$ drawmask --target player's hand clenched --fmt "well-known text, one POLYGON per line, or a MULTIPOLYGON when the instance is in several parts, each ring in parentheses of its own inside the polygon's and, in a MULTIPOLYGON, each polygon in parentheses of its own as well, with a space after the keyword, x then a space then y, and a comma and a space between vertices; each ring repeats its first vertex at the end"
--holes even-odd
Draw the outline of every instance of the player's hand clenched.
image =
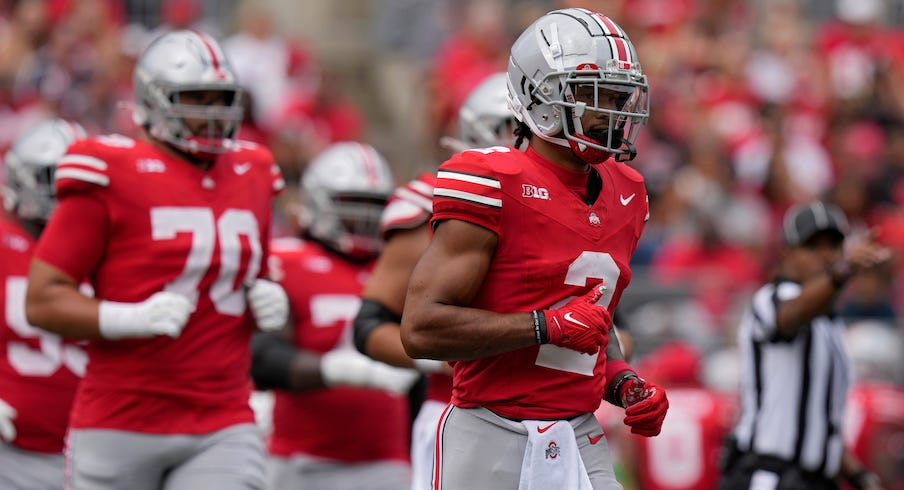
POLYGON ((595 354, 605 342, 612 322, 611 316, 606 308, 596 305, 606 288, 603 284, 597 284, 587 293, 571 300, 560 308, 540 311, 535 309, 532 314, 537 342, 541 344, 549 343, 588 354, 595 354))
POLYGON ((653 383, 637 377, 633 376, 624 382, 620 389, 619 397, 622 404, 626 408, 624 423, 631 427, 631 432, 642 436, 651 437, 659 434, 667 412, 669 405, 665 390, 653 383))
POLYGON ((326 386, 352 386, 385 390, 398 394, 406 394, 420 377, 420 373, 414 370, 394 367, 372 359, 352 349, 337 349, 326 353, 321 357, 320 368, 322 379, 326 386))
POLYGON ((263 331, 271 331, 278 330, 284 327, 288 320, 289 307, 287 294, 279 283, 263 279, 256 279, 248 289, 247 298, 258 328, 263 331))
POLYGON ((137 303, 124 303, 108 301, 101 301, 99 308, 99 327, 100 333, 104 338, 111 339, 150 337, 160 335, 166 335, 174 338, 178 337, 185 326, 191 313, 194 309, 194 304, 184 296, 172 292, 162 291, 156 293, 144 301, 137 303))

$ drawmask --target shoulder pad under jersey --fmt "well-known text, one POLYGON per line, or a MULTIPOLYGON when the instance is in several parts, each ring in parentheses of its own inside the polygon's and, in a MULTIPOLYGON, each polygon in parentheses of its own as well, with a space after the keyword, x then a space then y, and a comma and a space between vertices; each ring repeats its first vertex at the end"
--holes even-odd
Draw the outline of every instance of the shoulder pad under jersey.
POLYGON ((380 227, 384 240, 391 231, 413 229, 428 222, 433 211, 432 204, 433 191, 435 182, 435 175, 428 173, 423 173, 406 184, 396 188, 381 215, 380 227))
POLYGON ((111 167, 120 157, 120 153, 134 150, 142 144, 131 138, 115 134, 94 137, 76 141, 70 146, 65 155, 61 158, 54 175, 57 195, 61 197, 71 193, 87 192, 93 189, 109 187, 111 177, 111 167))
POLYGON ((611 166, 611 168, 616 169, 618 174, 622 175, 631 181, 640 183, 644 182, 644 178, 642 174, 635 169, 629 165, 623 162, 617 162, 613 160, 605 163, 611 166))
POLYGON ((481 162, 489 168, 495 173, 507 175, 515 175, 519 173, 523 170, 524 164, 520 159, 528 157, 522 152, 512 147, 498 146, 492 147, 466 150, 454 156, 449 160, 460 159, 468 161, 481 162))

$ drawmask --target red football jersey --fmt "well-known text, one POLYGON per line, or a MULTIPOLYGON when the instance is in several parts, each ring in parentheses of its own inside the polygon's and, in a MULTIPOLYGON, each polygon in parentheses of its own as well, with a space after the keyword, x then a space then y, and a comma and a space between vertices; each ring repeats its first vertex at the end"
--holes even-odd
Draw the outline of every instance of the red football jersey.
MULTIPOLYGON (((345 387, 333 387, 293 392, 276 390, 270 453, 287 456, 297 453, 346 462, 388 460, 408 461, 409 417, 407 399, 381 390, 345 387)), ((271 259, 272 277, 281 283, 289 296, 293 314, 295 344, 297 348, 316 353, 324 353, 337 348, 352 348, 352 322, 360 306, 360 294, 373 264, 356 264, 342 259, 315 243, 291 239, 274 240, 271 259)))
POLYGON ((635 456, 637 486, 645 490, 716 490, 719 477, 719 457, 725 437, 731 430, 737 408, 734 400, 726 395, 703 388, 685 388, 673 387, 668 389, 669 411, 659 435, 650 438, 629 434, 626 443, 633 448, 635 456))
POLYGON ((17 434, 12 444, 26 450, 57 454, 62 451, 72 403, 80 376, 84 374, 87 356, 83 349, 75 342, 62 339, 56 335, 29 325, 26 320, 24 307, 28 272, 34 241, 19 225, 8 218, 1 218, 0 223, 0 269, 3 278, 0 291, 4 306, 3 325, 0 329, 0 398, 16 410, 17 414, 13 421, 17 434))
MULTIPOLYGON (((433 223, 448 219, 468 221, 497 233, 498 244, 488 273, 471 306, 501 313, 522 312, 558 306, 587 291, 589 286, 602 279, 608 288, 598 304, 614 309, 632 274, 628 265, 648 216, 648 203, 642 176, 626 165, 610 161, 594 166, 602 179, 602 192, 591 206, 577 194, 584 190, 587 174, 571 172, 529 150, 525 153, 506 146, 464 151, 444 163, 438 171, 433 206, 433 223)), ((563 419, 594 411, 602 398, 605 384, 605 351, 590 355, 548 344, 505 353, 498 356, 454 363, 453 402, 462 407, 483 406, 503 416, 518 419, 563 419)))
POLYGON ((36 256, 70 274, 77 282, 88 276, 98 298, 122 302, 141 302, 162 289, 185 295, 196 303, 196 308, 178 339, 162 337, 113 341, 99 340, 88 343, 90 363, 77 394, 70 425, 77 428, 106 428, 152 433, 207 433, 229 425, 254 421, 250 407, 249 342, 254 326, 246 300, 246 284, 263 275, 268 249, 272 196, 285 186, 268 150, 250 143, 239 143, 230 151, 220 156, 207 172, 146 142, 113 134, 76 142, 62 159, 55 174, 60 207, 54 216, 64 215, 63 208, 85 206, 85 202, 100 203, 106 212, 101 218, 67 223, 53 218, 38 244, 36 256))
POLYGON ((856 384, 850 393, 846 410, 844 433, 846 444, 865 465, 881 477, 884 487, 888 490, 904 490, 904 388, 886 383, 871 382, 856 384))

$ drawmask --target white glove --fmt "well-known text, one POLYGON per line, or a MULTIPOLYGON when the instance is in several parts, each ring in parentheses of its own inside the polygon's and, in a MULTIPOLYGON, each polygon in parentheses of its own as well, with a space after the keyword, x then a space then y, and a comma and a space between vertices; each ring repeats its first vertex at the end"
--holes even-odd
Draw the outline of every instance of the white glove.
POLYGON ((263 331, 273 331, 281 329, 285 326, 288 320, 289 307, 288 298, 284 289, 277 283, 263 279, 256 279, 248 290, 247 296, 254 318, 259 329, 263 331))
POLYGON ((99 308, 99 329, 103 338, 111 339, 151 337, 159 335, 166 335, 175 338, 179 336, 194 308, 192 302, 184 296, 172 292, 162 291, 156 293, 143 302, 137 303, 126 303, 107 301, 101 301, 99 308))
POLYGON ((446 372, 451 370, 447 362, 431 359, 423 359, 417 358, 412 360, 415 368, 422 373, 427 374, 446 372))
POLYGON ((406 394, 417 380, 420 375, 416 370, 393 367, 365 356, 356 351, 349 349, 339 349, 328 352, 321 357, 320 367, 322 380, 326 386, 344 385, 385 390, 398 394, 406 394))
POLYGON ((16 430, 13 421, 17 415, 17 411, 2 399, 0 399, 0 441, 4 441, 10 443, 16 438, 16 430))

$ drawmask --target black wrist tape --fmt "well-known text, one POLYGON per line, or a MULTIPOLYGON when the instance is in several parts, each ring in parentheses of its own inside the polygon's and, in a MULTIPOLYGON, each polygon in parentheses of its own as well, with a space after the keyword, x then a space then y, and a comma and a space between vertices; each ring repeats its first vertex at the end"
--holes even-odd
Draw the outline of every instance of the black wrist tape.
POLYGON ((533 310, 531 312, 536 340, 537 344, 544 344, 548 343, 548 332, 544 313, 539 310, 533 310))
POLYGON ((607 394, 606 399, 608 401, 612 404, 624 408, 626 408, 622 402, 620 395, 621 386, 629 379, 638 379, 638 376, 629 372, 629 373, 621 377, 618 381, 613 384, 607 394))

